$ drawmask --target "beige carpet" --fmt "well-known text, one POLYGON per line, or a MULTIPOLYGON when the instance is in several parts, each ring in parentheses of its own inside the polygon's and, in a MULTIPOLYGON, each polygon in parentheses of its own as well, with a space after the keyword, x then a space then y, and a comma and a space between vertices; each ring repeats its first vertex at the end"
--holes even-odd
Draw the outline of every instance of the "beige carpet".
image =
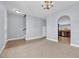
POLYGON ((55 42, 50 41, 45 39, 41 40, 39 40, 28 42, 29 41, 25 41, 22 45, 19 45, 14 42, 15 43, 13 47, 9 46, 7 46, 3 52, 0 57, 2 57, 7 58, 5 57, 12 58, 52 58, 50 57, 55 58, 61 58, 59 57, 63 58, 61 57, 66 58, 68 58, 73 57, 71 58, 76 57, 74 58, 79 57, 79 48, 66 46, 66 45, 59 44, 55 42))

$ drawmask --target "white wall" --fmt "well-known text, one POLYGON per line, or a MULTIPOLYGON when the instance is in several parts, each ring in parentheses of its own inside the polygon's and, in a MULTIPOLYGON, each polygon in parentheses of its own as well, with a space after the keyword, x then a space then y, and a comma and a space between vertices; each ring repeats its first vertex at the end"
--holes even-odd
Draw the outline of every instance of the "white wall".
POLYGON ((46 29, 47 31, 46 26, 47 28, 46 23, 46 19, 44 19, 43 21, 42 19, 43 25, 43 32, 42 30, 43 36, 46 36, 46 31, 47 33, 46 29))
POLYGON ((3 50, 7 41, 7 21, 6 23, 7 19, 7 15, 5 7, 1 4, 1 1, 0 4, 0 55, 3 50))
POLYGON ((43 37, 43 28, 44 24, 43 19, 38 18, 36 17, 30 16, 26 16, 26 40, 32 39, 35 38, 43 37))
POLYGON ((71 44, 73 44, 79 46, 79 4, 75 5, 70 8, 70 7, 64 10, 54 13, 48 17, 47 18, 47 37, 50 41, 51 40, 57 41, 58 39, 58 27, 57 23, 59 18, 62 16, 66 15, 70 17, 71 21, 71 44))
POLYGON ((8 39, 13 40, 13 38, 19 38, 24 36, 25 33, 26 35, 27 40, 28 39, 35 38, 33 39, 38 38, 45 36, 46 36, 46 31, 45 33, 46 28, 46 24, 45 20, 37 17, 31 16, 26 16, 26 18, 24 18, 24 17, 20 15, 16 15, 11 13, 8 13, 8 39), (26 27, 26 34, 25 31, 22 30, 26 27))
POLYGON ((23 29, 27 26, 25 24, 26 20, 25 22, 26 18, 24 18, 24 16, 11 13, 8 13, 8 39, 10 39, 10 40, 14 38, 20 38, 24 36, 25 35, 23 29))

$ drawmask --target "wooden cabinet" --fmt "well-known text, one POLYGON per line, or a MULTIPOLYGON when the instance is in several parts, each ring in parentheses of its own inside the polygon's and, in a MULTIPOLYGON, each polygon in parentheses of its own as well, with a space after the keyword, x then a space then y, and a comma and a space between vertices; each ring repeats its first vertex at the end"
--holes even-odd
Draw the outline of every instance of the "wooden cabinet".
POLYGON ((70 37, 70 30, 59 30, 58 36, 66 37, 70 37))
POLYGON ((59 30, 58 33, 58 38, 59 42, 67 44, 70 44, 70 30, 59 30))

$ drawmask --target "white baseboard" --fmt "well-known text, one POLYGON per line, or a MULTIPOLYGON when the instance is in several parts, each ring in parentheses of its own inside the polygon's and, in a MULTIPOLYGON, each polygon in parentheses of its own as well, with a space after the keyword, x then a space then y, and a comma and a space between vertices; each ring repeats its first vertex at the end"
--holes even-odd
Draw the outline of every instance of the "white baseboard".
POLYGON ((6 38, 5 43, 1 49, 0 50, 0 56, 3 51, 8 41, 6 38))
POLYGON ((38 39, 43 38, 46 36, 40 36, 36 37, 26 38, 26 40, 38 39))
POLYGON ((17 40, 24 39, 24 37, 17 37, 19 38, 14 38, 8 39, 8 41, 17 40))
POLYGON ((79 49, 79 45, 73 44, 71 44, 71 46, 76 47, 78 47, 79 49))
MULTIPOLYGON (((58 40, 47 38, 47 40, 54 41, 54 42, 58 42, 58 40)), ((77 47, 79 48, 79 45, 74 44, 70 44, 70 46, 77 47)))
POLYGON ((53 39, 47 38, 47 40, 54 41, 54 42, 58 42, 58 40, 57 39, 53 39))
POLYGON ((5 40, 5 44, 3 46, 0 50, 0 54, 1 54, 5 47, 8 41, 15 40, 23 39, 25 37, 21 37, 17 38, 7 39, 5 40))

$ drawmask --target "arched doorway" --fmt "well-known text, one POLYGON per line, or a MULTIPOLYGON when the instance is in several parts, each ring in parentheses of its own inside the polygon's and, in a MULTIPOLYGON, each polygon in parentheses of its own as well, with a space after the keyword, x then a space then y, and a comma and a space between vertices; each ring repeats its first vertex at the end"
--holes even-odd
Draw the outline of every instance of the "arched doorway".
POLYGON ((70 17, 65 15, 66 16, 61 16, 58 21, 58 41, 59 43, 68 44, 69 46, 70 42, 70 38, 71 30, 70 17))

